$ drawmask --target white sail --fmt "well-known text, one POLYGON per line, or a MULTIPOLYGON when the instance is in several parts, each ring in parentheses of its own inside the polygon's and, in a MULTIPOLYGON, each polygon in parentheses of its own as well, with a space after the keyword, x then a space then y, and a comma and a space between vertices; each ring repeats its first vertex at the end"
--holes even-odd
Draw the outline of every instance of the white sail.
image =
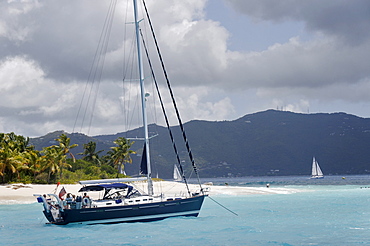
POLYGON ((176 164, 174 166, 174 170, 173 177, 174 181, 182 181, 182 178, 178 168, 176 164))
POLYGON ((316 159, 315 158, 314 156, 313 158, 312 167, 312 171, 311 178, 323 178, 324 176, 320 167, 316 159))

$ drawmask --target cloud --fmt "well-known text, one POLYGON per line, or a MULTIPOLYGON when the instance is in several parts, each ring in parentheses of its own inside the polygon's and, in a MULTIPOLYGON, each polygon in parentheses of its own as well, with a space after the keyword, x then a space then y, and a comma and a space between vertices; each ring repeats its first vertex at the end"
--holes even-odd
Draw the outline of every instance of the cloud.
POLYGON ((18 44, 21 42, 25 42, 32 31, 33 31, 32 26, 32 21, 28 19, 26 25, 22 17, 35 10, 42 6, 38 0, 25 0, 20 2, 18 1, 3 1, 0 3, 0 7, 2 10, 2 15, 0 18, 0 38, 2 37, 12 41, 16 44, 18 44))
MULTIPOLYGON (((208 87, 200 86, 195 87, 180 87, 176 88, 176 92, 177 104, 180 105, 180 109, 181 115, 184 121, 188 121, 194 119, 206 120, 223 119, 227 118, 230 114, 234 114, 235 110, 229 97, 220 95, 220 92, 216 89, 211 89, 208 87), (214 100, 209 100, 211 96, 214 100), (214 95, 218 95, 215 97, 214 95)), ((175 118, 175 115, 172 116, 175 118)))
POLYGON ((370 2, 366 0, 355 0, 351 1, 347 0, 329 1, 314 0, 310 1, 288 0, 275 1, 265 0, 250 0, 246 1, 240 0, 225 0, 237 11, 252 17, 257 21, 271 21, 275 22, 294 21, 303 21, 309 30, 322 32, 328 35, 333 35, 350 43, 359 44, 365 42, 370 38, 370 31, 368 27, 370 22, 370 17, 368 13, 370 6, 370 2))
POLYGON ((45 74, 40 68, 36 62, 29 59, 25 56, 16 56, 14 57, 6 57, 4 60, 0 61, 0 89, 3 93, 2 94, 2 100, 0 101, 0 105, 5 106, 15 107, 30 106, 38 105, 40 102, 37 97, 33 97, 34 93, 39 91, 43 86, 45 82, 44 79, 45 74))
MULTIPOLYGON (((264 49, 256 51, 230 50, 229 43, 234 34, 219 21, 207 18, 206 11, 209 1, 190 0, 186 1, 148 0, 147 4, 170 79, 184 122, 194 119, 211 120, 235 119, 245 114, 269 108, 284 107, 298 112, 305 112, 307 108, 320 107, 332 110, 344 108, 356 110, 356 105, 369 105, 368 93, 370 84, 367 62, 370 55, 368 1, 313 1, 307 2, 288 0, 277 1, 253 0, 244 1, 224 0, 235 9, 235 14, 242 14, 254 20, 254 25, 268 22, 272 27, 280 27, 275 23, 292 22, 304 23, 304 33, 296 33, 287 39, 269 40, 270 44, 264 49)), ((124 38, 124 33, 132 31, 131 1, 117 3, 102 79, 96 80, 92 92, 87 81, 109 3, 100 0, 62 1, 53 0, 49 1, 25 0, 1 2, 0 6, 3 11, 0 18, 0 111, 3 131, 17 131, 21 134, 39 136, 54 130, 81 131, 81 118, 76 121, 77 113, 84 118, 85 124, 93 123, 88 131, 91 135, 113 133, 137 126, 141 116, 132 112, 127 112, 129 95, 135 99, 129 106, 137 105, 138 91, 134 86, 137 72, 126 68, 130 64, 137 64, 132 55, 124 60, 120 55, 130 53, 134 39, 131 33, 124 38), (91 108, 85 110, 80 104, 84 91, 91 102, 97 99, 93 116, 91 108), (120 14, 128 12, 125 18, 120 14), (99 86, 99 93, 94 92, 99 86)), ((148 98, 148 106, 159 110, 153 99, 156 92, 150 88, 148 80, 146 89, 152 96, 148 98)), ((247 42, 260 42, 253 36, 242 36, 247 42)), ((161 89, 166 86, 163 76, 157 74, 161 89)), ((165 93, 164 100, 166 105, 171 106, 169 95, 165 93)), ((176 125, 175 113, 170 113, 171 121, 176 125)), ((142 31, 149 31, 149 27, 142 22, 142 31)), ((155 48, 148 43, 150 53, 155 53, 155 48)), ((244 23, 234 23, 240 28, 245 28, 244 23)), ((155 68, 160 67, 157 60, 153 60, 155 68)), ((221 15, 225 10, 219 9, 221 15)))
POLYGON ((226 0, 237 12, 248 16, 257 22, 268 22, 275 23, 299 21, 304 23, 310 38, 300 38, 301 33, 297 33, 297 36, 291 37, 288 42, 271 44, 267 49, 260 52, 250 52, 238 57, 230 68, 229 74, 235 74, 244 79, 235 84, 228 84, 229 89, 240 89, 249 90, 255 87, 259 92, 255 96, 275 103, 279 101, 281 105, 286 104, 300 104, 300 100, 318 101, 326 104, 340 101, 344 104, 361 103, 369 103, 369 99, 364 97, 363 92, 368 90, 368 79, 370 75, 366 65, 370 54, 369 43, 370 31, 367 27, 370 23, 370 16, 366 13, 370 6, 369 1, 312 1, 308 2, 288 0, 284 1, 248 1, 226 0))
POLYGON ((369 48, 368 44, 363 44, 362 47, 341 45, 330 39, 319 39, 308 42, 302 42, 297 38, 292 38, 288 43, 282 44, 275 44, 263 52, 247 54, 244 59, 240 60, 234 64, 233 68, 237 74, 245 74, 247 79, 236 85, 237 89, 243 86, 260 87, 309 87, 323 88, 330 84, 355 83, 368 76, 369 74, 365 64, 369 53, 363 51, 369 48))

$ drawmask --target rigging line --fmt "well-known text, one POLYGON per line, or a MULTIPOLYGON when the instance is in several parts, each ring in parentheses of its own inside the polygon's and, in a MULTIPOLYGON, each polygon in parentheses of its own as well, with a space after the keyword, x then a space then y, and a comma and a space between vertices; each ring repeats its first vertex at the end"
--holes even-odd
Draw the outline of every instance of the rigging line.
MULTIPOLYGON (((102 63, 101 61, 103 55, 103 61, 105 58, 106 50, 106 48, 104 52, 104 46, 108 43, 107 38, 107 32, 110 32, 109 28, 111 25, 111 21, 113 17, 114 10, 117 3, 117 0, 112 0, 108 11, 104 25, 99 42, 98 54, 98 58, 97 60, 93 78, 93 83, 94 85, 97 80, 97 85, 95 91, 95 95, 93 100, 93 104, 91 108, 90 123, 89 121, 88 134, 89 134, 91 128, 92 120, 96 103, 98 92, 99 87, 100 83, 101 73, 102 70, 104 65, 104 60, 102 63), (100 67, 100 72, 99 70, 99 65, 100 67), (100 77, 98 74, 100 73, 100 77)), ((89 101, 92 94, 92 90, 93 88, 91 86, 91 91, 89 97, 89 101)))
POLYGON ((151 72, 158 96, 164 116, 167 127, 172 143, 176 156, 178 164, 180 168, 180 172, 181 174, 187 189, 189 195, 191 195, 190 189, 189 189, 188 185, 183 169, 178 152, 173 136, 170 126, 168 118, 164 105, 161 94, 160 93, 157 81, 154 72, 152 65, 144 39, 140 28, 140 35, 142 36, 142 40, 144 48, 148 62, 151 72))
MULTIPOLYGON (((157 103, 156 97, 151 97, 153 103, 150 104, 150 106, 154 109, 149 111, 150 115, 155 123, 159 122, 158 121, 157 110, 155 110, 157 105, 156 103, 157 103)), ((148 31, 148 29, 147 22, 143 21, 142 20, 141 28, 143 31, 141 35, 143 40, 149 40, 148 37, 150 35, 148 31), (144 37, 145 35, 145 39, 144 37)), ((157 123, 152 130, 156 133, 158 133, 157 123)), ((144 16, 145 16, 145 12, 143 8, 141 8, 141 15, 144 16)), ((151 53, 151 49, 150 45, 147 45, 148 53, 151 53)), ((154 94, 155 89, 154 88, 154 83, 152 83, 152 87, 151 90, 154 94)))
POLYGON ((129 6, 129 1, 126 1, 126 8, 123 41, 124 50, 123 51, 124 53, 123 58, 124 56, 123 63, 123 77, 122 81, 123 91, 122 96, 123 94, 123 111, 126 137, 131 124, 132 124, 132 119, 130 122, 130 114, 132 115, 130 111, 130 104, 131 100, 124 100, 127 98, 131 98, 132 83, 128 83, 128 87, 129 88, 125 89, 126 83, 125 81, 127 77, 132 77, 132 68, 133 68, 132 64, 134 63, 133 52, 135 44, 135 36, 134 32, 131 39, 128 38, 127 25, 128 21, 127 21, 129 14, 128 16, 129 6), (131 44, 126 44, 126 39, 131 40, 131 44), (128 69, 131 67, 131 70, 128 69), (127 46, 128 48, 125 47, 127 46), (128 51, 128 56, 127 54, 128 51))
POLYGON ((223 208, 235 215, 238 216, 238 214, 229 209, 225 206, 221 204, 209 196, 207 197, 209 198, 214 202, 223 208))
MULTIPOLYGON (((100 49, 101 42, 108 17, 109 13, 108 13, 105 19, 102 32, 99 39, 97 48, 96 49, 90 69, 83 94, 79 107, 75 121, 73 128, 73 133, 75 129, 77 124, 77 123, 82 107, 85 97, 90 80, 93 83, 91 84, 89 95, 86 104, 86 106, 83 118, 82 119, 80 130, 80 132, 82 132, 82 128, 85 117, 86 116, 87 106, 89 103, 91 94, 92 86, 93 88, 94 79, 91 80, 91 78, 95 72, 93 72, 96 68, 98 54, 100 49)), ((111 4, 109 7, 110 10, 111 6, 111 4)))
POLYGON ((104 41, 102 45, 102 47, 100 57, 102 57, 102 59, 101 66, 99 70, 98 69, 96 70, 98 78, 97 81, 98 81, 95 96, 93 102, 92 109, 92 113, 91 113, 89 125, 88 130, 88 135, 89 135, 91 127, 94 114, 94 111, 97 100, 98 93, 104 66, 105 62, 106 55, 110 38, 110 34, 112 29, 112 25, 114 17, 115 10, 117 2, 117 0, 114 0, 110 13, 107 27, 105 32, 104 41))
POLYGON ((200 187, 202 194, 204 194, 204 193, 200 180, 196 165, 190 148, 182 122, 175 100, 169 80, 165 67, 161 53, 157 42, 153 27, 150 18, 146 5, 144 0, 142 0, 148 20, 149 24, 156 47, 157 51, 161 64, 164 75, 166 79, 167 85, 170 93, 177 117, 182 133, 183 137, 188 153, 190 159, 195 173, 197 177, 198 183, 200 187))
MULTIPOLYGON (((133 69, 134 59, 133 52, 135 44, 135 36, 134 33, 132 39, 131 37, 131 42, 129 54, 127 58, 127 65, 125 70, 124 73, 129 75, 124 77, 127 77, 132 78, 133 76, 133 69)), ((127 110, 125 117, 126 131, 127 132, 130 128, 131 125, 133 121, 133 113, 130 112, 130 110, 127 110), (131 115, 131 120, 130 117, 130 113, 131 115)), ((125 108, 126 109, 130 109, 131 107, 131 100, 126 100, 124 102, 125 108)), ((129 99, 131 98, 132 88, 132 83, 128 83, 129 87, 127 90, 129 95, 127 96, 129 99)), ((124 84, 126 84, 124 80, 124 84)), ((135 110, 136 106, 134 109, 135 110)))
MULTIPOLYGON (((124 120, 126 117, 126 101, 123 99, 127 98, 125 96, 125 84, 124 82, 126 78, 126 73, 125 71, 127 67, 125 67, 126 51, 126 47, 125 40, 127 31, 126 24, 123 27, 123 40, 122 38, 123 44, 123 51, 122 70, 122 99, 120 99, 120 103, 122 114, 123 116, 124 114, 124 120)), ((126 8, 125 19, 124 23, 127 23, 128 1, 126 1, 126 8)), ((125 138, 127 138, 127 132, 126 130, 125 138)), ((126 122, 125 121, 124 125, 127 126, 126 122)))
MULTIPOLYGON (((124 56, 123 63, 123 71, 122 69, 123 73, 123 78, 127 77, 126 76, 127 68, 127 65, 125 69, 124 63, 125 65, 126 51, 126 47, 125 40, 127 36, 127 26, 125 23, 123 30, 124 28, 123 41, 123 58, 124 56)), ((126 23, 127 23, 128 13, 128 1, 126 1, 127 5, 126 5, 125 22, 126 23)))
MULTIPOLYGON (((135 118, 139 119, 140 117, 140 111, 135 109, 138 107, 138 103, 140 95, 137 90, 135 92, 136 96, 136 100, 127 100, 127 104, 126 109, 130 109, 132 110, 127 110, 127 114, 125 115, 126 119, 125 118, 126 128, 126 132, 128 132, 131 127, 132 126, 137 127, 137 123, 133 124, 135 118), (135 104, 132 107, 131 104, 135 104), (134 114, 137 113, 137 115, 134 114)), ((133 56, 136 43, 135 41, 136 37, 134 32, 133 36, 128 57, 127 60, 127 65, 125 70, 124 73, 129 74, 125 77, 131 78, 136 77, 132 75, 134 74, 133 69, 135 61, 135 57, 133 56)), ((129 93, 128 98, 134 97, 131 94, 133 90, 132 83, 128 82, 129 86, 128 91, 129 93)), ((136 87, 133 89, 137 89, 136 87)), ((126 106, 126 102, 125 100, 125 104, 126 106)))
POLYGON ((114 1, 111 1, 111 3, 108 9, 109 9, 103 25, 103 30, 102 30, 94 56, 93 60, 89 73, 86 83, 83 95, 80 103, 75 122, 73 127, 73 131, 75 130, 79 116, 81 112, 85 99, 85 96, 87 93, 89 82, 91 82, 91 86, 89 91, 83 116, 81 121, 80 132, 82 132, 82 130, 85 119, 87 113, 88 107, 87 107, 90 101, 92 90, 94 86, 96 73, 100 58, 98 58, 98 54, 101 53, 100 51, 104 34, 104 31, 106 27, 108 18, 109 18, 110 10, 114 1))

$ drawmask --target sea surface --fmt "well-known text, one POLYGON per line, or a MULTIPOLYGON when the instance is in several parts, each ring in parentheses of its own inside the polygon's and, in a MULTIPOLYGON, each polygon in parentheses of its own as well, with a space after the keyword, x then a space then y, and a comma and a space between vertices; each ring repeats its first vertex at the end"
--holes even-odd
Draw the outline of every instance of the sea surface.
POLYGON ((329 176, 319 180, 312 180, 305 177, 250 177, 201 180, 205 182, 213 182, 214 186, 232 186, 265 187, 268 182, 271 188, 277 187, 284 188, 292 192, 279 194, 227 195, 216 195, 206 199, 200 214, 198 218, 189 218, 181 217, 146 223, 127 223, 108 225, 73 225, 59 226, 47 224, 42 212, 42 205, 37 203, 27 204, 0 205, 0 245, 156 245, 296 245, 370 245, 370 176, 365 174, 360 176, 329 176), (221 204, 234 213, 230 212, 218 204, 221 204))

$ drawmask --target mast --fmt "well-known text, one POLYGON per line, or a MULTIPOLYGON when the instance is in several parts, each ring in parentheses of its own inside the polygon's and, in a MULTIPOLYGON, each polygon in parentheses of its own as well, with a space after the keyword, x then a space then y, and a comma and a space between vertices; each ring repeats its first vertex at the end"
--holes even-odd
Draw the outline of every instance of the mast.
POLYGON ((138 16, 137 4, 136 0, 133 0, 134 14, 135 29, 136 37, 137 55, 138 59, 138 66, 140 85, 141 99, 142 111, 142 115, 144 131, 144 144, 146 151, 144 154, 146 155, 147 167, 147 173, 148 191, 148 195, 153 195, 153 185, 151 177, 151 172, 150 157, 149 146, 148 125, 147 121, 146 104, 145 94, 144 81, 143 64, 142 60, 141 47, 140 30, 138 16))

